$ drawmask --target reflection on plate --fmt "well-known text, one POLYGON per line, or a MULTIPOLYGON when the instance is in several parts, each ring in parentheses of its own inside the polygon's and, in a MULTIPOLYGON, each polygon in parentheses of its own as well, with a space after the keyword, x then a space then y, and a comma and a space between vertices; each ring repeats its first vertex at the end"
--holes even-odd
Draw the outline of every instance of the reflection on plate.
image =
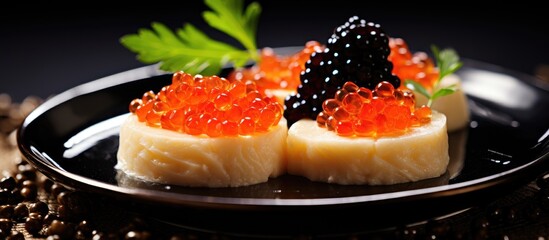
POLYGON ((468 96, 472 115, 470 127, 450 134, 450 149, 451 161, 446 174, 440 177, 416 182, 384 186, 346 186, 313 182, 297 176, 283 176, 261 184, 235 188, 191 188, 148 183, 129 178, 115 169, 119 127, 128 112, 128 102, 148 90, 157 90, 170 82, 171 75, 156 71, 156 66, 149 66, 125 72, 73 88, 48 100, 29 115, 18 132, 19 148, 30 163, 46 175, 70 188, 103 194, 118 199, 123 199, 143 207, 140 211, 156 216, 159 220, 196 229, 245 232, 249 234, 283 234, 301 231, 312 231, 332 234, 338 231, 378 228, 428 219, 466 209, 483 201, 490 201, 530 181, 543 172, 548 159, 549 109, 549 90, 535 78, 471 60, 464 60, 465 65, 458 73, 463 80, 464 89, 468 96), (350 221, 358 216, 361 221, 350 221))

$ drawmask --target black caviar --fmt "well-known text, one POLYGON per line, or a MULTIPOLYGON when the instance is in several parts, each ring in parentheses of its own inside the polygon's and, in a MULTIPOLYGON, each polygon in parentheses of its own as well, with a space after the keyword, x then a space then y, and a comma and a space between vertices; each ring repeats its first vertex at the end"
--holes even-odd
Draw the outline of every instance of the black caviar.
POLYGON ((387 58, 390 52, 389 39, 379 24, 367 21, 356 16, 352 16, 347 22, 335 29, 324 50, 313 53, 305 65, 305 69, 300 76, 301 84, 298 88, 296 94, 289 95, 285 100, 285 107, 284 116, 288 122, 288 126, 303 118, 315 119, 322 110, 322 104, 325 100, 334 96, 337 90, 341 89, 345 82, 352 81, 360 87, 365 87, 373 90, 380 81, 388 81, 397 89, 400 85, 400 80, 397 76, 392 74, 393 65, 387 58))

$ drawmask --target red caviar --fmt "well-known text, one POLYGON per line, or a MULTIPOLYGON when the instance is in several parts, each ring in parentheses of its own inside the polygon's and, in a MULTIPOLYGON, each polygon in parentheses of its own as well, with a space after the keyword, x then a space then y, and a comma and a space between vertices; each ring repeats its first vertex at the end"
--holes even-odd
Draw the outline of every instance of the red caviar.
MULTIPOLYGON (((389 44, 391 51, 387 59, 393 63, 393 73, 403 80, 410 79, 419 83, 428 90, 431 90, 433 86, 438 79, 439 73, 432 59, 424 52, 417 52, 412 54, 405 41, 400 38, 389 38, 389 44)), ((405 88, 403 83, 400 88, 405 88)))
MULTIPOLYGON (((227 78, 232 81, 237 80, 242 81, 253 80, 261 92, 270 89, 284 89, 295 90, 300 84, 300 74, 305 68, 305 64, 309 59, 310 55, 317 50, 320 50, 324 48, 318 41, 309 41, 302 50, 292 55, 286 56, 280 56, 274 53, 273 49, 269 48, 262 48, 259 64, 253 66, 248 68, 232 71, 227 78)), ((267 95, 270 91, 266 91, 267 95)))
POLYGON ((410 90, 394 89, 393 85, 385 81, 379 83, 373 91, 363 87, 358 87, 354 82, 346 82, 342 88, 336 93, 334 98, 325 100, 322 106, 323 110, 317 117, 316 121, 320 127, 325 127, 329 130, 334 131, 339 135, 346 136, 354 136, 375 137, 391 135, 396 135, 404 133, 412 127, 420 126, 422 124, 430 122, 431 118, 431 110, 428 106, 423 106, 416 109, 414 95, 410 90))
POLYGON ((204 77, 200 75, 193 76, 181 71, 173 74, 171 85, 165 86, 156 94, 152 91, 148 91, 140 98, 132 100, 129 106, 130 112, 136 114, 139 120, 150 126, 196 135, 205 134, 211 137, 246 135, 252 135, 258 132, 267 132, 271 126, 277 125, 282 117, 283 107, 276 101, 258 92, 254 82, 228 81, 227 79, 216 76, 204 77))

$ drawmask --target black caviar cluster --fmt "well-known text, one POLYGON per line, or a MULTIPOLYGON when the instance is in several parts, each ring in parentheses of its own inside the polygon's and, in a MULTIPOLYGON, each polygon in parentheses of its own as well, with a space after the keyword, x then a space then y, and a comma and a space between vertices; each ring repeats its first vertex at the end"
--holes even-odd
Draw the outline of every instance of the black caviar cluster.
POLYGON ((396 88, 400 86, 400 80, 397 76, 392 74, 393 65, 387 58, 390 52, 389 41, 388 37, 378 24, 353 16, 346 22, 335 29, 323 51, 313 53, 306 63, 305 68, 300 77, 301 83, 296 93, 286 97, 284 116, 288 122, 288 126, 303 118, 316 119, 317 114, 322 111, 322 104, 324 100, 334 97, 335 93, 349 80, 361 87, 365 87, 373 90, 380 81, 388 81, 396 88))

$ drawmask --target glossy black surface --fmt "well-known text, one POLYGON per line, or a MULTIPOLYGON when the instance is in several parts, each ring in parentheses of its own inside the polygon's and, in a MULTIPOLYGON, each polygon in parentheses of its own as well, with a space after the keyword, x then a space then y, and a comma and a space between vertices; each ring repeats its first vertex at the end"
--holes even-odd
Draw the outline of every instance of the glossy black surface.
POLYGON ((170 82, 171 75, 156 71, 154 66, 143 67, 82 85, 51 98, 29 115, 17 133, 19 148, 27 159, 41 172, 71 188, 103 194, 127 202, 134 210, 157 216, 159 220, 186 227, 208 231, 227 231, 250 234, 281 234, 312 231, 330 234, 355 229, 372 229, 419 221, 452 213, 494 199, 532 180, 547 169, 549 150, 549 87, 531 76, 509 71, 489 64, 466 59, 464 67, 457 73, 463 78, 463 85, 468 97, 472 115, 469 127, 450 134, 450 149, 451 161, 448 172, 441 177, 417 182, 385 186, 346 186, 313 182, 297 176, 283 176, 261 184, 235 188, 192 188, 146 183, 128 178, 114 169, 118 144, 118 127, 127 112, 129 102, 148 90, 156 91, 170 82), (350 221, 358 216, 362 221, 350 221))

